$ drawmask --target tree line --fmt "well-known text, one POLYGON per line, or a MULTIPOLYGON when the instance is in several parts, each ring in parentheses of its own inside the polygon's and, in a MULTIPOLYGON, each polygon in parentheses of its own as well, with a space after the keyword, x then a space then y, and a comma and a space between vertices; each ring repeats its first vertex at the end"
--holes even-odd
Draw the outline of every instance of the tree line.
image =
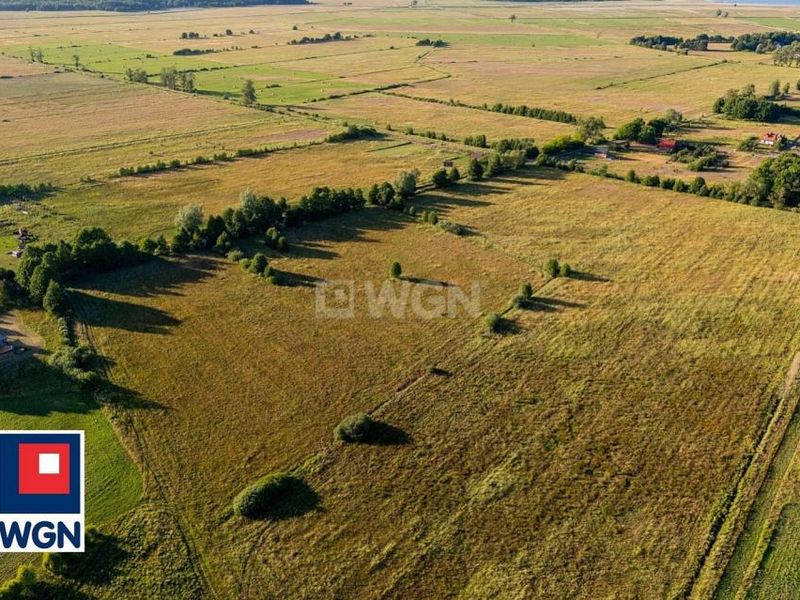
POLYGON ((475 105, 466 103, 456 100, 442 100, 437 98, 413 96, 396 92, 393 92, 389 94, 419 101, 482 110, 551 121, 574 124, 579 122, 579 118, 575 115, 561 110, 537 107, 530 107, 526 105, 511 105, 502 103, 475 105))
POLYGON ((738 51, 748 51, 760 53, 770 52, 791 44, 800 40, 800 33, 796 32, 783 31, 762 32, 743 34, 735 38, 731 45, 732 49, 738 51))
POLYGON ((51 183, 40 183, 32 185, 24 183, 13 184, 0 185, 0 202, 23 201, 27 201, 38 200, 53 192, 55 188, 51 183))
POLYGON ((308 0, 0 0, 0 10, 21 11, 101 10, 109 11, 132 12, 193 7, 225 7, 271 5, 287 5, 309 4, 308 0))
POLYGON ((636 46, 656 49, 664 51, 672 49, 679 52, 687 52, 691 50, 700 51, 707 51, 709 43, 732 43, 735 38, 718 35, 709 35, 704 33, 692 38, 685 38, 676 36, 664 35, 655 35, 649 36, 643 35, 632 38, 629 43, 636 46))

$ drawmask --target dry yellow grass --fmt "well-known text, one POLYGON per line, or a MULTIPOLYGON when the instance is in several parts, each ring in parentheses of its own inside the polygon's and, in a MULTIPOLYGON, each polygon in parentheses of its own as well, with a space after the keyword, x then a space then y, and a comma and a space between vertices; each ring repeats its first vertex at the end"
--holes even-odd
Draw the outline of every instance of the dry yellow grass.
POLYGON ((208 156, 225 151, 232 153, 238 148, 287 145, 322 139, 333 127, 304 120, 292 119, 228 104, 142 86, 125 84, 77 74, 56 74, 7 80, 0 89, 0 105, 4 118, 0 126, 0 178, 10 181, 50 181, 56 184, 74 183, 83 177, 109 175, 123 166, 133 166, 177 159, 186 160, 202 155, 208 156))
POLYGON ((474 236, 461 238, 376 210, 310 228, 293 241, 298 253, 274 264, 307 280, 381 280, 390 261, 399 259, 408 274, 462 284, 482 282, 484 310, 501 310, 522 280, 533 280, 543 301, 538 310, 512 312, 520 331, 505 338, 477 338, 475 321, 315 320, 313 290, 305 286, 276 288, 213 259, 200 259, 101 278, 81 303, 102 352, 114 360, 114 381, 170 409, 130 412, 156 452, 151 456, 189 522, 221 593, 239 597, 368 595, 389 589, 393 595, 439 597, 451 594, 591 598, 616 593, 648 597, 673 595, 686 583, 702 548, 717 501, 731 485, 799 344, 797 245, 791 241, 796 215, 745 207, 592 178, 544 172, 423 197, 419 203, 473 229, 474 236), (287 521, 246 523, 226 515, 227 502, 245 482, 271 470, 301 466, 324 509, 287 521), (376 416, 404 429, 413 439, 408 446, 344 448, 330 445, 330 429, 345 414, 380 406, 376 416), (543 284, 537 270, 552 255, 572 263, 579 276, 543 284), (424 372, 434 362, 451 374, 445 378, 424 372))

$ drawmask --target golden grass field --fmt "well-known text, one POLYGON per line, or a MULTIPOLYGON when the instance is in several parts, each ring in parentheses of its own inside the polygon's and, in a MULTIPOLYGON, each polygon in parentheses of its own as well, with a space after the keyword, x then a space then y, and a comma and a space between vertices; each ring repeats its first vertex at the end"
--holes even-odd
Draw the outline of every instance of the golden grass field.
POLYGON ((572 176, 565 181, 539 173, 516 180, 500 180, 421 198, 419 206, 434 206, 477 233, 465 239, 375 212, 315 227, 293 242, 297 255, 274 263, 309 280, 382 281, 389 261, 399 259, 408 275, 463 285, 480 281, 484 311, 502 310, 520 282, 532 279, 549 309, 514 313, 520 332, 505 338, 481 339, 478 319, 321 321, 314 318, 314 290, 308 284, 276 289, 234 267, 204 257, 102 278, 82 293, 82 310, 100 350, 113 361, 113 381, 164 407, 129 413, 152 451, 146 459, 168 484, 195 537, 220 593, 232 597, 279 594, 317 597, 421 594, 436 598, 464 590, 536 597, 599 597, 616 591, 633 596, 660 596, 678 592, 697 560, 713 508, 730 484, 769 408, 796 346, 796 246, 786 241, 795 216, 572 176), (321 509, 288 521, 247 525, 226 515, 227 503, 242 483, 272 470, 300 467, 320 498, 321 509), (343 449, 330 444, 330 430, 343 415, 367 409, 405 431, 414 442, 404 447, 343 449), (585 275, 543 285, 538 265, 555 254, 585 275), (445 379, 425 372, 433 363, 450 373, 445 379))
MULTIPOLYGON (((795 358, 800 350, 798 297, 800 244, 795 212, 757 208, 532 166, 508 176, 423 193, 411 202, 469 229, 461 237, 397 212, 374 208, 287 231, 291 251, 278 255, 256 238, 241 245, 246 252, 265 251, 286 284, 275 286, 210 252, 169 258, 71 283, 82 340, 98 349, 116 396, 105 406, 42 365, 55 337, 54 324, 39 311, 24 310, 24 326, 46 338, 47 348, 17 385, 0 389, 0 427, 86 427, 101 442, 90 454, 89 515, 116 543, 92 581, 72 584, 77 598, 794 598, 799 559, 795 358), (480 287, 480 313, 432 318, 371 317, 357 295, 355 319, 319 319, 315 301, 322 282, 381 285, 395 260, 430 303, 441 290, 480 287), (310 486, 303 507, 292 517, 249 521, 233 515, 230 502, 244 486, 275 470, 293 470, 310 486), (365 411, 403 431, 407 442, 390 446, 335 444, 331 432, 343 416, 365 411), (483 317, 504 310, 524 282, 532 282, 539 300, 531 310, 509 309, 510 332, 486 335, 483 317), (572 265, 575 277, 546 280, 541 266, 553 256, 572 265)), ((768 126, 711 116, 711 103, 730 88, 800 80, 800 69, 774 67, 769 56, 729 51, 721 46, 686 56, 628 45, 639 34, 731 34, 800 28, 796 9, 639 0, 580 3, 426 2, 415 8, 388 0, 315 4, 131 13, 0 12, 0 184, 51 181, 59 189, 41 200, 0 205, 0 266, 15 268, 16 229, 24 226, 42 242, 70 238, 83 226, 101 226, 119 240, 174 233, 178 209, 196 203, 210 216, 236 204, 243 189, 296 201, 315 186, 365 187, 417 168, 424 183, 444 161, 455 160, 463 174, 473 148, 404 132, 534 138, 540 144, 575 131, 576 126, 421 100, 524 104, 603 118, 611 131, 634 116, 652 118, 673 107, 693 121, 677 137, 717 144, 731 156, 731 169, 700 174, 710 181, 742 181, 768 154, 736 151, 739 141, 772 128, 799 137, 798 122, 768 126), (135 177, 117 177, 118 168, 264 146, 284 148, 271 154, 135 177), (162 67, 195 69, 197 94, 122 81, 125 68, 143 68, 155 85, 162 67), (347 123, 373 124, 381 139, 319 144, 347 123), (358 39, 303 46, 286 42, 338 31, 358 39), (238 90, 251 78, 264 111, 240 105, 238 90), (205 55, 173 56, 180 48, 214 49, 205 55), (28 62, 29 48, 42 48, 45 64, 28 62), (417 47, 425 37, 447 41, 444 48, 417 47), (180 39, 184 31, 200 31, 201 39, 180 39)), ((637 150, 609 160, 610 171, 691 178, 698 174, 656 152, 637 150)), ((27 556, 0 559, 0 575, 10 575, 27 556)))

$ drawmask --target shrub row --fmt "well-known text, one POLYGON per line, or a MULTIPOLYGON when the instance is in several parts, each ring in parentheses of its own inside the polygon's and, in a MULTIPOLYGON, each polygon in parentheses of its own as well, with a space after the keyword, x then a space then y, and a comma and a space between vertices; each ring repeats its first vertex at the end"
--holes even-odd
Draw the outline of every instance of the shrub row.
POLYGON ((513 115, 565 123, 578 123, 579 119, 573 114, 561 110, 537 107, 530 107, 526 105, 509 105, 501 103, 476 105, 466 103, 456 100, 442 100, 437 98, 413 96, 396 92, 391 93, 398 96, 425 102, 448 105, 513 115))

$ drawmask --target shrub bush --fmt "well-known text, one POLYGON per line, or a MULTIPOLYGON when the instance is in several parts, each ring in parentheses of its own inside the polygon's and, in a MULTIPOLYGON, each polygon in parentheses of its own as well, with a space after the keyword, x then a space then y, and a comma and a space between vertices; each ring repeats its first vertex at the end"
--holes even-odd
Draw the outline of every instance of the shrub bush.
POLYGON ((558 260, 555 258, 551 258, 545 263, 544 270, 545 275, 551 278, 554 278, 558 276, 560 271, 560 266, 558 260))
POLYGON ((296 477, 284 472, 277 472, 266 476, 244 489, 233 501, 233 511, 236 515, 248 518, 256 518, 266 513, 272 505, 289 494, 294 486, 298 481, 296 477))
POLYGON ((335 428, 333 434, 335 439, 341 441, 349 443, 365 443, 373 440, 376 428, 376 422, 369 416, 365 414, 355 414, 344 418, 335 428))
POLYGON ((402 268, 399 262, 396 261, 391 264, 390 270, 390 276, 394 279, 399 279, 402 273, 402 268))

